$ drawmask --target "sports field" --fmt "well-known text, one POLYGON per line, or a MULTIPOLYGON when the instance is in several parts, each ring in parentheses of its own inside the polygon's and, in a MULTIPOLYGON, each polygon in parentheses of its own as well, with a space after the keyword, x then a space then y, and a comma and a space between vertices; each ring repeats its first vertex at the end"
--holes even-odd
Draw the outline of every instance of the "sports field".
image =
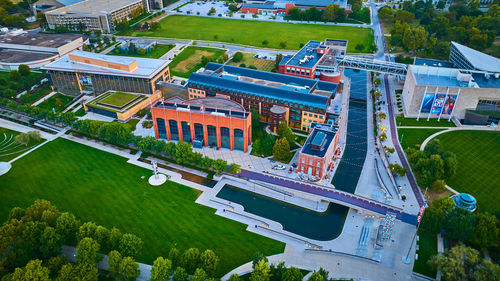
POLYGON ((137 95, 126 93, 120 92, 116 92, 109 95, 100 101, 100 103, 102 103, 114 106, 121 107, 128 103, 138 97, 137 96, 137 95))
POLYGON ((197 247, 201 250, 209 248, 214 250, 220 258, 220 265, 217 274, 219 276, 238 266, 252 260, 253 253, 260 251, 267 255, 279 253, 284 250, 284 244, 244 230, 247 226, 213 214, 216 210, 194 203, 200 192, 191 188, 170 182, 158 187, 151 187, 146 180, 153 173, 149 170, 128 164, 124 158, 63 139, 56 139, 17 161, 13 165, 11 171, 0 177, 0 220, 4 222, 10 209, 16 206, 27 207, 37 198, 47 199, 57 206, 60 210, 73 212, 81 221, 89 220, 110 228, 114 226, 125 232, 133 233, 141 237, 144 243, 142 254, 136 259, 140 262, 151 264, 157 256, 167 256, 172 245, 183 251, 190 247, 197 247))
POLYGON ((263 21, 227 19, 175 15, 167 17, 160 22, 161 28, 155 31, 136 31, 132 34, 136 36, 158 37, 202 40, 206 40, 242 44, 260 47, 264 47, 295 50, 299 49, 301 45, 306 43, 310 40, 340 39, 344 39, 349 41, 347 52, 356 52, 355 47, 358 43, 362 43, 368 47, 373 41, 373 33, 371 29, 354 27, 323 25, 282 23, 263 21), (268 44, 262 45, 267 40, 268 44))
POLYGON ((243 57, 241 61, 237 63, 231 60, 226 64, 234 66, 239 66, 243 63, 248 69, 248 67, 255 66, 257 70, 267 71, 269 72, 273 70, 275 65, 275 63, 273 60, 269 60, 257 58, 253 58, 255 54, 249 53, 242 53, 243 57))
POLYGON ((27 145, 16 143, 13 138, 19 134, 19 132, 10 130, 4 128, 0 128, 0 162, 4 162, 9 161, 25 152, 44 141, 43 139, 39 141, 35 141, 31 140, 27 145))
POLYGON ((201 60, 203 56, 207 57, 211 57, 215 60, 225 53, 225 50, 216 48, 197 47, 193 46, 189 46, 176 56, 173 60, 169 65, 172 76, 177 76, 185 78, 189 78, 190 74, 197 71, 202 67, 201 60))
POLYGON ((485 211, 492 212, 500 210, 500 194, 499 190, 500 186, 500 132, 490 131, 465 131, 460 130, 445 133, 435 137, 440 140, 445 151, 450 151, 456 154, 458 165, 456 175, 446 183, 457 191, 469 193, 473 195, 478 201, 478 205, 481 211, 485 211))

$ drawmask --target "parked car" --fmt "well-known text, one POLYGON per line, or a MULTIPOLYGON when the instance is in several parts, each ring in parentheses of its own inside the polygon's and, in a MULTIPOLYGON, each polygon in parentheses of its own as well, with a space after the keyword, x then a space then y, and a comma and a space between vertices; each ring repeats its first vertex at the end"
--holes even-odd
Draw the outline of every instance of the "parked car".
POLYGON ((280 170, 284 170, 286 169, 285 165, 279 164, 274 166, 273 165, 273 169, 280 170))

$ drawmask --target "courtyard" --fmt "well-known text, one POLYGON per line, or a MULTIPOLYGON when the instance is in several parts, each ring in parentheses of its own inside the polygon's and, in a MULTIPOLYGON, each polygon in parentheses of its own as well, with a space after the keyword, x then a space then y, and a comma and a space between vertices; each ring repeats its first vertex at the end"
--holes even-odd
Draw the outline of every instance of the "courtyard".
POLYGON ((201 61, 203 57, 210 57, 215 60, 217 59, 225 53, 225 50, 216 48, 209 48, 203 47, 189 46, 176 56, 169 65, 172 76, 177 76, 185 78, 189 78, 190 74, 199 70, 202 66, 201 61))
POLYGON ((214 214, 215 210, 195 203, 200 191, 170 181, 159 187, 151 187, 146 180, 151 174, 150 170, 127 164, 124 158, 64 139, 56 139, 17 161, 8 173, 0 177, 0 189, 4 195, 0 201, 0 215, 4 221, 10 209, 15 206, 27 207, 37 198, 46 199, 58 206, 60 210, 72 212, 83 221, 93 221, 107 227, 117 227, 123 231, 138 235, 144 242, 142 254, 136 260, 150 265, 157 256, 166 256, 172 246, 182 251, 192 246, 201 249, 213 249, 220 259, 217 277, 250 260, 255 252, 261 252, 267 255, 282 253, 285 244, 246 231, 246 226, 214 214), (24 192, 15 192, 22 188, 24 192))

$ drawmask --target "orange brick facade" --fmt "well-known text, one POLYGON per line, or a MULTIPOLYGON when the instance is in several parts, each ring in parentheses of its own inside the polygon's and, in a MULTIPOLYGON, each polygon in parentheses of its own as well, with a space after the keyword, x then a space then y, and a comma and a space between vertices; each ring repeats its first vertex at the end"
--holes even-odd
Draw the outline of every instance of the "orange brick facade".
POLYGON ((296 170, 297 173, 301 172, 312 176, 316 176, 320 178, 324 177, 333 167, 333 162, 338 156, 339 151, 338 147, 338 143, 339 133, 337 132, 324 157, 319 157, 307 154, 300 152, 299 157, 298 166, 296 170))
POLYGON ((151 109, 155 134, 156 139, 160 139, 159 122, 164 121, 166 134, 163 138, 169 141, 176 140, 190 142, 202 132, 196 132, 195 130, 202 128, 204 146, 215 146, 218 148, 228 148, 231 150, 238 149, 248 153, 248 146, 251 145, 252 134, 251 125, 251 113, 247 112, 246 118, 233 117, 221 114, 215 114, 207 112, 175 109, 161 107, 154 105, 151 109), (189 132, 183 132, 183 125, 185 129, 189 126, 189 132), (187 134, 191 138, 188 140, 184 139, 187 134), (177 131, 177 137, 172 133, 177 131), (170 128, 175 124, 177 128, 170 128), (222 134, 227 131, 227 135, 222 134), (209 129, 212 132, 210 136, 209 129), (226 141, 229 136, 229 142, 226 141), (213 131, 215 128, 215 135, 213 131))

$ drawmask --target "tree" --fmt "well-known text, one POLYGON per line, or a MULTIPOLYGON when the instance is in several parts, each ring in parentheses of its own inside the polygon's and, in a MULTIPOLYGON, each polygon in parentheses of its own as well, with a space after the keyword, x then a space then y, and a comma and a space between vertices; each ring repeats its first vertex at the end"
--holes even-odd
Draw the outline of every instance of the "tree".
POLYGON ((407 169, 396 163, 394 164, 390 164, 388 167, 394 175, 395 173, 401 177, 405 176, 407 169))
POLYGON ((42 253, 43 257, 47 258, 58 255, 61 251, 62 243, 63 242, 61 237, 56 231, 53 227, 47 226, 44 230, 40 240, 41 244, 40 246, 40 250, 42 253))
POLYGON ((386 119, 386 114, 384 112, 380 112, 378 115, 379 118, 383 120, 384 119, 386 119))
POLYGON ((282 279, 284 281, 300 281, 303 279, 303 275, 299 269, 295 267, 289 267, 285 272, 282 279))
POLYGON ((280 47, 283 49, 285 49, 287 45, 287 42, 285 41, 281 41, 280 43, 280 47))
POLYGON ((130 280, 134 280, 138 277, 140 272, 138 268, 140 266, 136 263, 132 257, 125 257, 121 260, 120 267, 120 275, 124 277, 125 279, 130 280))
POLYGON ((473 232, 476 221, 474 214, 462 208, 457 207, 450 210, 446 215, 446 219, 444 227, 446 233, 449 238, 461 241, 465 243, 473 232))
POLYGON ((78 239, 80 240, 86 237, 92 238, 95 239, 96 235, 95 235, 97 227, 97 225, 93 222, 86 222, 80 226, 78 233, 78 239))
POLYGON ((228 281, 238 281, 240 280, 238 274, 235 273, 233 274, 229 277, 228 281))
POLYGON ((469 280, 473 281, 488 280, 499 280, 500 276, 500 266, 492 263, 481 258, 478 251, 469 247, 458 245, 449 250, 447 250, 443 253, 432 257, 429 263, 442 272, 443 279, 450 280, 469 280))
POLYGON ((8 220, 15 219, 20 220, 24 216, 26 211, 23 209, 19 207, 14 207, 9 213, 9 215, 8 220))
POLYGON ((184 163, 188 162, 191 157, 191 156, 193 153, 191 144, 181 141, 177 143, 176 148, 175 155, 174 159, 179 163, 184 163))
POLYGON ((47 25, 47 21, 44 13, 42 12, 37 12, 36 17, 37 22, 39 23, 41 27, 46 27, 47 25))
POLYGON ((110 231, 106 228, 102 226, 98 226, 95 232, 95 238, 96 240, 100 245, 103 250, 109 250, 109 241, 110 231))
POLYGON ((17 143, 22 144, 27 146, 29 142, 29 135, 25 133, 20 133, 14 137, 14 141, 17 143))
POLYGON ((386 21, 392 21, 393 17, 393 12, 391 8, 387 6, 383 6, 385 7, 380 8, 378 12, 378 16, 381 20, 386 21))
POLYGON ((108 245, 110 249, 114 249, 114 250, 118 249, 120 240, 121 240, 122 234, 119 229, 118 229, 114 227, 110 230, 108 245))
POLYGON ((228 172, 233 174, 237 174, 241 172, 241 166, 235 163, 231 163, 228 167, 228 172))
POLYGON ((290 129, 286 123, 287 122, 280 122, 277 129, 277 133, 280 138, 285 138, 287 139, 289 143, 291 143, 295 142, 296 137, 292 130, 290 129))
POLYGON ((137 256, 140 252, 142 248, 142 240, 138 237, 136 235, 130 234, 127 233, 122 236, 120 240, 119 246, 119 250, 122 255, 125 256, 133 257, 137 256))
POLYGON ((118 251, 114 250, 108 253, 108 270, 110 274, 114 277, 118 275, 120 272, 120 265, 122 261, 122 256, 118 251))
POLYGON ((263 259, 262 259, 253 267, 254 271, 252 273, 250 277, 250 281, 269 281, 271 276, 269 266, 269 262, 263 259))
POLYGON ((237 4, 235 3, 233 3, 229 5, 228 8, 230 11, 234 12, 238 10, 237 4))
POLYGON ((168 281, 169 277, 172 273, 172 263, 169 259, 165 259, 162 257, 158 257, 154 262, 151 271, 151 280, 154 281, 168 281))
POLYGON ((434 180, 431 185, 431 189, 437 192, 441 192, 445 190, 446 189, 446 185, 444 180, 434 180))
POLYGON ((443 149, 439 139, 433 139, 425 146, 424 151, 425 152, 429 155, 433 155, 435 154, 442 155, 443 153, 443 149))
POLYGON ((448 151, 444 153, 443 152, 444 168, 444 178, 447 180, 451 179, 456 173, 458 162, 454 153, 448 151))
POLYGON ((219 174, 224 171, 226 170, 227 165, 227 161, 226 161, 222 159, 217 159, 213 161, 212 165, 212 169, 214 170, 219 174))
POLYGON ((405 31, 403 35, 402 41, 403 45, 406 49, 411 51, 412 54, 414 54, 415 50, 421 48, 426 45, 428 34, 426 30, 425 30, 423 26, 419 26, 415 28, 410 28, 405 31))
POLYGON ((40 139, 42 139, 39 131, 29 131, 28 134, 30 138, 30 140, 34 140, 32 141, 38 142, 42 140, 40 139))
POLYGON ((326 6, 322 14, 322 18, 324 21, 328 21, 331 22, 336 20, 336 16, 335 12, 337 8, 336 9, 336 5, 332 5, 334 4, 326 6))
POLYGON ((215 253, 211 250, 207 248, 200 256, 200 268, 204 270, 204 272, 210 276, 214 276, 215 273, 218 265, 219 259, 215 253))
POLYGON ((100 258, 97 253, 99 251, 100 247, 98 243, 91 238, 87 237, 81 239, 77 246, 76 251, 76 260, 78 264, 83 263, 97 263, 100 259, 100 258))
POLYGON ((407 23, 409 24, 413 22, 415 18, 415 16, 413 13, 403 10, 398 9, 395 13, 394 18, 396 21, 400 21, 402 23, 407 23))
POLYGON ((152 22, 150 26, 150 30, 155 31, 159 30, 161 27, 159 22, 152 22))
POLYGON ((42 261, 37 259, 38 260, 33 260, 28 263, 25 267, 21 268, 16 268, 12 275, 10 280, 23 281, 49 281, 49 272, 48 268, 42 266, 42 261))
POLYGON ((240 52, 236 52, 233 56, 232 61, 237 63, 241 61, 243 58, 243 54, 240 52))
POLYGON ((21 76, 25 76, 25 77, 30 75, 30 67, 26 65, 22 64, 20 64, 18 68, 18 70, 21 75, 21 76))
POLYGON ((315 271, 307 280, 308 281, 325 281, 323 277, 320 273, 315 271))
POLYGON ((262 45, 267 46, 269 43, 269 41, 267 40, 263 40, 262 43, 262 45))
POLYGON ((273 156, 275 159, 279 161, 288 159, 290 155, 290 145, 287 139, 286 138, 282 138, 277 140, 273 147, 273 156))
POLYGON ((289 15, 292 20, 300 20, 301 18, 301 14, 300 10, 296 7, 295 6, 293 7, 292 8, 288 10, 288 17, 289 15))
POLYGON ((212 8, 210 9, 208 15, 212 15, 216 13, 216 9, 214 7, 210 7, 212 8))
POLYGON ((387 138, 387 137, 386 133, 383 133, 379 135, 379 139, 382 141, 386 140, 387 138))
POLYGON ((268 262, 267 256, 260 252, 255 252, 257 253, 254 253, 252 261, 252 268, 253 268, 257 265, 259 261, 264 260, 267 262, 268 262))
POLYGON ((441 232, 445 223, 446 219, 446 213, 453 207, 453 203, 448 197, 444 197, 433 201, 430 207, 426 208, 423 215, 421 222, 421 229, 426 232, 432 235, 436 235, 441 232))
POLYGON ((175 248, 171 248, 169 252, 168 258, 172 263, 172 267, 177 267, 180 263, 180 255, 179 251, 175 248))
POLYGON ((360 52, 364 50, 365 47, 363 43, 361 42, 359 42, 355 47, 356 51, 360 52))
POLYGON ((177 268, 174 275, 172 279, 174 281, 187 281, 188 279, 188 274, 185 269, 181 267, 177 267, 177 268))
POLYGON ((203 269, 199 268, 197 269, 196 269, 194 273, 192 278, 189 280, 194 281, 205 281, 207 279, 207 275, 203 269))
POLYGON ((144 48, 141 48, 137 49, 137 54, 141 55, 145 55, 146 54, 146 50, 144 48))
POLYGON ((182 257, 182 265, 186 270, 188 273, 192 273, 197 268, 199 263, 200 263, 200 253, 198 249, 196 248, 188 248, 184 253, 182 257))
POLYGON ((469 240, 471 244, 480 249, 484 251, 490 248, 498 245, 499 234, 499 230, 498 226, 499 224, 498 220, 495 216, 488 213, 476 213, 476 224, 472 233, 469 240))
POLYGON ((156 139, 154 137, 150 136, 146 136, 146 137, 141 138, 137 144, 138 148, 143 152, 150 152, 156 139))
POLYGON ((49 211, 54 213, 59 214, 59 212, 56 207, 52 205, 49 201, 41 199, 37 199, 31 206, 26 209, 25 218, 26 221, 41 221, 43 216, 44 212, 49 211))
POLYGON ((9 79, 12 81, 16 81, 16 82, 20 80, 21 80, 21 74, 16 70, 11 70, 9 74, 9 79))

